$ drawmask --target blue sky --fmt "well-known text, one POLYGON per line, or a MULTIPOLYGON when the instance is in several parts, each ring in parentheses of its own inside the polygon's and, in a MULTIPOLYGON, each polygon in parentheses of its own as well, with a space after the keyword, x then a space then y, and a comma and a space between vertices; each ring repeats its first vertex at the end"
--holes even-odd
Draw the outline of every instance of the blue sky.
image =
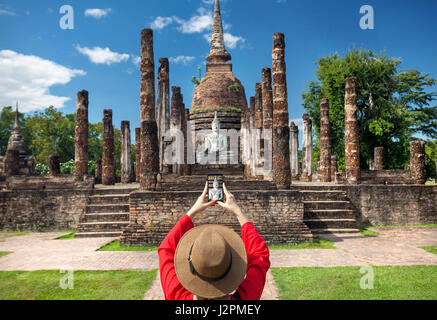
MULTIPOLYGON (((13 104, 16 100, 20 101, 24 110, 28 111, 54 104, 66 113, 75 113, 76 92, 86 88, 90 94, 90 122, 100 122, 103 116, 103 108, 114 109, 114 125, 119 128, 122 120, 131 120, 131 128, 139 127, 140 73, 136 59, 140 54, 140 33, 143 28, 155 26, 155 56, 157 69, 159 57, 171 57, 170 76, 171 86, 181 86, 186 106, 190 107, 194 85, 190 82, 199 65, 205 73, 205 58, 209 50, 207 38, 210 33, 213 8, 210 0, 82 1, 62 1, 0 0, 0 106, 13 104), (58 24, 62 16, 59 12, 62 5, 71 5, 74 10, 74 30, 62 30, 58 24)), ((317 59, 337 52, 341 53, 355 45, 376 51, 386 50, 391 56, 403 58, 402 68, 415 68, 437 79, 437 18, 437 0, 376 1, 352 0, 325 1, 321 0, 222 0, 222 15, 227 35, 228 50, 232 55, 235 75, 242 81, 248 98, 254 94, 255 83, 260 81, 262 68, 271 66, 272 36, 274 32, 283 32, 286 36, 286 56, 290 119, 300 119, 304 112, 301 95, 307 83, 315 78, 315 63, 317 59), (375 30, 362 30, 359 26, 361 5, 372 5, 375 13, 375 30)))

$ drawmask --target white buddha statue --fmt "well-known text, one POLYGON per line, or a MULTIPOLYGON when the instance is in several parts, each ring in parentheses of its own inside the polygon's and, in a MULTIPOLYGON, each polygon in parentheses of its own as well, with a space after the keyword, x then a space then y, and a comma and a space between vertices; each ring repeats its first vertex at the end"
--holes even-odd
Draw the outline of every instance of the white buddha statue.
POLYGON ((223 152, 223 155, 225 155, 228 148, 227 137, 227 136, 219 133, 220 131, 220 122, 217 116, 217 112, 215 112, 215 117, 212 123, 212 133, 205 136, 205 149, 208 153, 209 154, 213 154, 219 152, 223 152))
POLYGON ((217 179, 217 177, 215 177, 213 184, 213 188, 209 190, 209 197, 211 201, 222 201, 223 199, 223 190, 219 188, 219 183, 217 179))

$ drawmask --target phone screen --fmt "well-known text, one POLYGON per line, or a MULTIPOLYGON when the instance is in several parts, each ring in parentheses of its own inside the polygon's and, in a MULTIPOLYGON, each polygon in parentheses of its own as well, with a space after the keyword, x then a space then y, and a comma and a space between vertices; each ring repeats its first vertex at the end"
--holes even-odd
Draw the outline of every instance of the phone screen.
POLYGON ((221 174, 209 174, 207 178, 208 184, 208 201, 223 201, 224 197, 223 186, 223 175, 221 174))

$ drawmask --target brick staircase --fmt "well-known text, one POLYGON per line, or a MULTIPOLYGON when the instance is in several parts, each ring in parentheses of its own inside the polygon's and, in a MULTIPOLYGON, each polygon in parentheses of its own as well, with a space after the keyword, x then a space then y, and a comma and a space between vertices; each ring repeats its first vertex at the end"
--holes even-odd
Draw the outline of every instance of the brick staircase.
POLYGON ((346 191, 341 189, 341 187, 321 186, 306 186, 304 187, 299 187, 300 191, 303 195, 304 209, 304 221, 314 235, 317 235, 331 233, 355 233, 359 232, 351 203, 347 196, 346 191))
POLYGON ((89 198, 88 204, 86 209, 86 213, 81 217, 78 227, 78 231, 75 236, 77 238, 105 237, 117 237, 121 235, 124 227, 129 226, 129 193, 137 189, 136 187, 125 187, 121 188, 117 187, 102 187, 100 188, 96 188, 93 193, 89 198))

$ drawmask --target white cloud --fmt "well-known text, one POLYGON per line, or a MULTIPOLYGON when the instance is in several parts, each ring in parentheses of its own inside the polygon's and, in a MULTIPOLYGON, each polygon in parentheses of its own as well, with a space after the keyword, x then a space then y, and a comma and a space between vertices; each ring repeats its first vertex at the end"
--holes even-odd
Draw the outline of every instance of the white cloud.
POLYGON ((0 15, 16 16, 16 13, 12 11, 1 9, 0 10, 0 15))
POLYGON ((201 1, 205 4, 209 4, 208 5, 214 4, 215 0, 203 0, 201 1))
POLYGON ((131 56, 132 62, 132 63, 136 65, 137 66, 139 66, 141 62, 141 57, 134 55, 131 56))
POLYGON ((193 56, 179 56, 175 57, 170 57, 169 60, 171 63, 175 63, 176 64, 181 63, 185 65, 186 65, 195 59, 195 57, 193 56))
POLYGON ((95 47, 91 49, 87 47, 80 47, 80 45, 76 46, 77 51, 84 55, 88 56, 91 62, 98 64, 103 64, 110 65, 114 63, 118 63, 127 61, 130 57, 130 54, 124 54, 113 52, 108 48, 95 47))
POLYGON ((103 9, 96 8, 92 9, 86 9, 85 12, 85 16, 93 17, 94 18, 99 19, 103 17, 106 17, 112 10, 111 8, 103 9))
POLYGON ((231 49, 232 49, 236 48, 239 43, 243 44, 246 40, 245 38, 239 36, 235 36, 229 33, 224 33, 224 37, 225 45, 231 49))
POLYGON ((164 28, 173 22, 173 18, 171 17, 164 17, 158 16, 150 25, 152 29, 160 30, 164 28))
POLYGON ((211 30, 213 23, 213 16, 211 12, 203 8, 199 8, 196 15, 192 16, 188 21, 175 17, 174 16, 175 21, 179 24, 178 31, 187 34, 200 33, 206 30, 211 30))
POLYGON ((14 105, 17 100, 19 104, 20 111, 27 112, 44 109, 51 105, 61 109, 65 103, 72 98, 51 95, 49 88, 55 85, 64 85, 70 82, 75 76, 86 75, 86 71, 71 69, 49 60, 44 59, 36 56, 26 55, 9 50, 0 50, 0 106, 14 105))

